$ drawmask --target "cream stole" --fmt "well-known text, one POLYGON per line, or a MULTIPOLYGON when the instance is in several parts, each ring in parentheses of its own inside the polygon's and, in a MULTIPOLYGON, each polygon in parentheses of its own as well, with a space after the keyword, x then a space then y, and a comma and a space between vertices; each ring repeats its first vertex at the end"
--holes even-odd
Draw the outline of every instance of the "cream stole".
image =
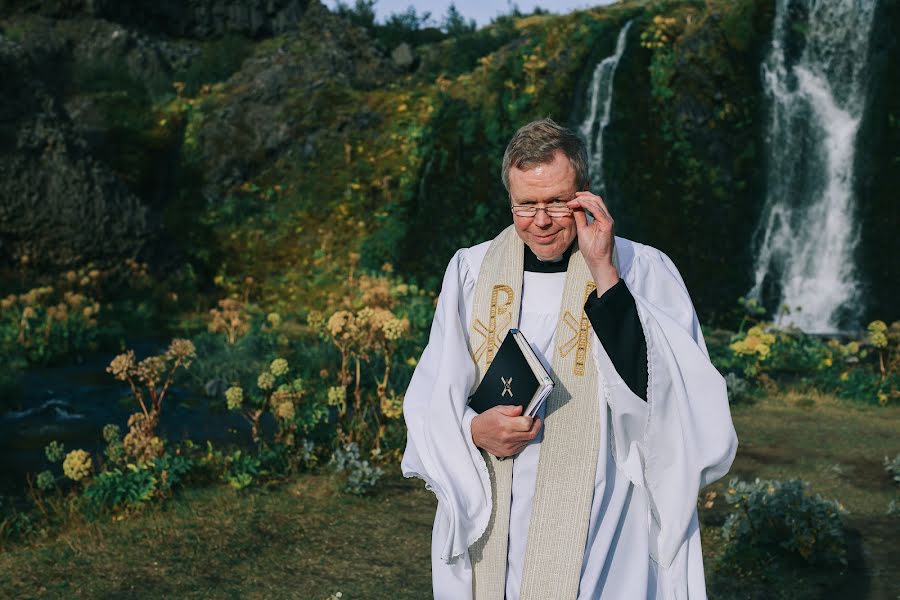
MULTIPOLYGON (((576 249, 570 257, 555 338, 551 374, 556 386, 547 401, 521 590, 521 599, 576 598, 578 590, 592 502, 600 438, 600 402, 597 397, 598 375, 590 347, 591 325, 583 310, 584 302, 596 287, 581 253, 576 249)), ((476 284, 470 334, 470 346, 480 382, 508 330, 519 323, 523 278, 524 245, 511 225, 493 240, 484 259, 476 284)), ((500 460, 482 450, 491 480, 493 509, 485 534, 469 548, 473 571, 473 592, 475 600, 504 600, 513 460, 500 460)))

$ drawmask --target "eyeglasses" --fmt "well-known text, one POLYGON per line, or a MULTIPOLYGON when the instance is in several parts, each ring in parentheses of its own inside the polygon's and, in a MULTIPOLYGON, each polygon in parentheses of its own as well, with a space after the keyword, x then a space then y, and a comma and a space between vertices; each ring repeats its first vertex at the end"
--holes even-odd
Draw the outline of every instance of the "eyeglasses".
POLYGON ((510 210, 517 216, 527 218, 534 218, 539 210, 543 210, 551 218, 563 218, 573 215, 573 210, 567 206, 563 205, 553 205, 545 207, 539 207, 531 205, 513 205, 510 210))

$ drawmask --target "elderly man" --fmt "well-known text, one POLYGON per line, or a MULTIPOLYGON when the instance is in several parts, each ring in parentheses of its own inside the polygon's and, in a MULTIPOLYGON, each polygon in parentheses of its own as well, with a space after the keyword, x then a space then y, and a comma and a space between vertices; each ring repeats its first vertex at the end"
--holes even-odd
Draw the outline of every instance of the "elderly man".
POLYGON ((421 477, 438 500, 432 539, 433 589, 436 598, 488 600, 542 599, 706 598, 696 507, 698 489, 726 474, 737 448, 723 380, 710 362, 685 284, 670 259, 654 248, 613 236, 613 220, 601 198, 589 192, 585 146, 574 133, 546 119, 525 125, 513 137, 503 158, 502 179, 509 193, 513 224, 491 241, 457 251, 447 268, 429 340, 403 403, 409 438, 402 464, 403 475, 421 477), (520 407, 498 406, 478 414, 466 405, 509 329, 520 329, 554 378, 555 388, 536 417, 522 416, 520 407))

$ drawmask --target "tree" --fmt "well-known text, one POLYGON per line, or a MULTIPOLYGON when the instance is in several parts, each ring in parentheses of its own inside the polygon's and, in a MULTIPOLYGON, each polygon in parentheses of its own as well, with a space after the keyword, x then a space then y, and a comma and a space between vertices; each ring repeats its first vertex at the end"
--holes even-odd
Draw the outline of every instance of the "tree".
POLYGON ((441 23, 441 29, 452 37, 476 31, 476 23, 474 19, 470 19, 467 21, 456 7, 454 3, 451 3, 441 23))

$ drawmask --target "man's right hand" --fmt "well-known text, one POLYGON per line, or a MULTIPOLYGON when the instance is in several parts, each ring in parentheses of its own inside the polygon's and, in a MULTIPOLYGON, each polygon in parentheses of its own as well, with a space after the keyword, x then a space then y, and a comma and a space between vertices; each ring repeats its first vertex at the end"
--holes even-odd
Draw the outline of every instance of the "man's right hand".
POLYGON ((471 424, 472 439, 476 446, 498 457, 505 457, 512 456, 518 453, 537 436, 540 431, 542 424, 540 417, 521 416, 522 407, 515 405, 499 405, 485 411, 472 419, 471 424))

